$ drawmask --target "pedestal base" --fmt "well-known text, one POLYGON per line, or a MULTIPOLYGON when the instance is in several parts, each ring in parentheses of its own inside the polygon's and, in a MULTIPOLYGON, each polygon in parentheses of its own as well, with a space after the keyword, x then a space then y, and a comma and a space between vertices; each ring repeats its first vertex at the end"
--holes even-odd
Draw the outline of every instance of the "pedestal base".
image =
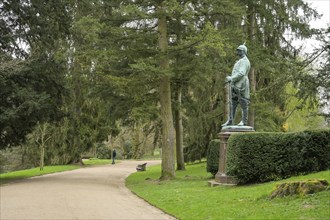
POLYGON ((255 131, 253 127, 249 126, 242 126, 232 125, 228 125, 230 126, 226 126, 222 127, 221 132, 253 132, 255 131))
POLYGON ((231 135, 231 134, 238 133, 250 132, 254 132, 254 128, 249 126, 224 126, 219 134, 220 141, 219 156, 219 166, 217 174, 215 176, 215 182, 216 182, 222 185, 235 185, 239 182, 238 181, 234 176, 229 176, 225 174, 227 173, 226 166, 227 154, 228 140, 231 135))
POLYGON ((237 179, 233 176, 227 176, 226 174, 222 173, 220 173, 218 172, 215 177, 215 181, 222 185, 236 185, 238 183, 237 179))

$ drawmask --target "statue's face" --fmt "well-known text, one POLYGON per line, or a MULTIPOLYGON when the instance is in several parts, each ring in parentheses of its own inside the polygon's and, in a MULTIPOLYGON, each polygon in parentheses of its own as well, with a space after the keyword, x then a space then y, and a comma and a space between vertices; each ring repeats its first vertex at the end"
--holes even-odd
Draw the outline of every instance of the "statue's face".
POLYGON ((241 50, 237 49, 236 52, 237 50, 237 55, 240 57, 244 57, 245 54, 243 50, 241 50))

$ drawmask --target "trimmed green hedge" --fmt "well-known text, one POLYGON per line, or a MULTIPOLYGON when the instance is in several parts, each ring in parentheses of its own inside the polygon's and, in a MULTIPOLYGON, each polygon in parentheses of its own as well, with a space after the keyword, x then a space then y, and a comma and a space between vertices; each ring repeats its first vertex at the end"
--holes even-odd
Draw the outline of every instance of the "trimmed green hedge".
POLYGON ((236 176, 240 184, 263 182, 287 178, 294 175, 305 174, 318 171, 326 170, 330 168, 330 130, 319 130, 317 131, 307 131, 295 133, 243 133, 232 135, 228 141, 229 146, 227 150, 227 174, 236 176))
POLYGON ((213 139, 215 140, 211 140, 211 143, 210 141, 209 146, 207 152, 207 172, 210 172, 214 177, 218 171, 219 158, 219 154, 220 140, 218 139, 213 139))

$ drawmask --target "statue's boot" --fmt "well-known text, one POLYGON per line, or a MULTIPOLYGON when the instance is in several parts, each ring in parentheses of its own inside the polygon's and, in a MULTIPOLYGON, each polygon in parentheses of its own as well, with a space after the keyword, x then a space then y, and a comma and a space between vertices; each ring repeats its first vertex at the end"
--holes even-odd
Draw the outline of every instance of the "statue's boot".
POLYGON ((221 125, 223 127, 233 125, 232 120, 229 119, 227 122, 221 125))
POLYGON ((227 126, 233 125, 234 117, 235 119, 236 110, 238 103, 236 99, 233 99, 229 109, 231 113, 230 113, 228 121, 226 123, 222 124, 222 127, 227 126))
POLYGON ((238 126, 245 126, 242 120, 241 122, 236 125, 238 126))
POLYGON ((248 124, 248 116, 247 118, 248 114, 246 109, 246 112, 245 110, 241 111, 243 112, 242 117, 242 121, 241 119, 240 123, 237 124, 237 126, 247 126, 248 124))

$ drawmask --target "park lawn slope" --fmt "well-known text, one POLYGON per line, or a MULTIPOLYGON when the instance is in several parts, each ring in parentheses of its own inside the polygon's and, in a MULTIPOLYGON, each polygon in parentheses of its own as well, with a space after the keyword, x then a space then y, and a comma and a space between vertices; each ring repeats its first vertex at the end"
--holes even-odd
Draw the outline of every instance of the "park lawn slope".
POLYGON ((201 164, 188 165, 186 171, 176 171, 177 179, 170 181, 158 181, 160 174, 160 166, 148 167, 146 172, 138 172, 131 175, 126 179, 126 184, 129 189, 153 205, 178 218, 183 220, 198 219, 328 219, 330 215, 330 190, 325 191, 303 197, 297 196, 282 198, 269 199, 269 196, 276 185, 283 182, 313 179, 325 179, 330 183, 330 170, 302 176, 293 177, 285 180, 260 184, 241 186, 228 186, 208 187, 208 180, 210 180, 211 174, 206 173, 206 163, 199 163, 201 164))
MULTIPOLYGON (((94 165, 92 166, 97 165, 102 165, 111 164, 112 162, 112 160, 110 159, 101 159, 95 158, 91 158, 89 159, 84 159, 83 161, 85 166, 86 165, 94 165)), ((118 163, 122 161, 117 160, 114 162, 118 163)))
POLYGON ((39 176, 47 174, 72 170, 80 168, 80 166, 78 165, 60 165, 56 166, 45 166, 43 170, 40 170, 40 168, 35 168, 23 170, 16 171, 2 174, 0 174, 0 184, 3 184, 19 180, 36 176, 39 176))
MULTIPOLYGON (((43 170, 41 171, 39 167, 30 169, 15 171, 7 173, 0 174, 0 185, 3 184, 16 181, 19 180, 36 176, 40 176, 42 175, 60 172, 68 171, 81 168, 83 166, 77 165, 57 165, 55 166, 45 166, 43 170)), ((107 159, 101 159, 94 158, 90 159, 84 160, 84 166, 92 166, 101 165, 111 164, 113 160, 107 159)), ((120 161, 116 161, 116 163, 122 162, 120 161)))

